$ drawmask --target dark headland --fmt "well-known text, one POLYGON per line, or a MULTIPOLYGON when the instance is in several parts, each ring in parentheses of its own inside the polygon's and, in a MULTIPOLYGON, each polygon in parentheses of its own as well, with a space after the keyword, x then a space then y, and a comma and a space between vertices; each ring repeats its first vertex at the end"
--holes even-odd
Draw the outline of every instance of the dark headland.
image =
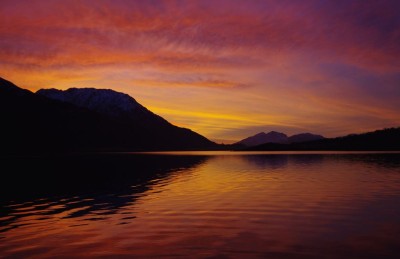
POLYGON ((185 128, 174 126, 164 119, 145 108, 128 95, 109 90, 90 89, 71 89, 66 91, 50 90, 45 90, 34 93, 20 88, 6 80, 0 78, 0 109, 2 124, 0 129, 1 143, 1 151, 6 153, 33 152, 110 151, 177 150, 209 150, 216 149, 218 145, 197 133, 185 128))

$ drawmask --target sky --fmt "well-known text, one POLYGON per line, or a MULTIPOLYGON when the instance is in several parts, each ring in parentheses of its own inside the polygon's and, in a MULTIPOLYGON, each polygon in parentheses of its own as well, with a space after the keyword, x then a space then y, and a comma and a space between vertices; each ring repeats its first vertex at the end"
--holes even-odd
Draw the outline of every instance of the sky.
POLYGON ((400 1, 339 0, 323 1, 214 0, 210 1, 100 0, 95 1, 55 0, 0 0, 0 76, 24 88, 34 91, 43 88, 57 88, 86 87, 107 88, 129 94, 144 106, 178 126, 189 128, 219 143, 231 143, 262 131, 280 131, 289 135, 305 132, 317 133, 329 137, 363 132, 400 125, 400 1))

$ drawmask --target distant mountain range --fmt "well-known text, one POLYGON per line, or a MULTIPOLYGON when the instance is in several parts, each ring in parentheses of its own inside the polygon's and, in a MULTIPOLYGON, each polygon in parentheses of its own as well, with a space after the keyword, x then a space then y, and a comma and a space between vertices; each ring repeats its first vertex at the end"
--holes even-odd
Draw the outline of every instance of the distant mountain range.
POLYGON ((244 148, 245 150, 258 151, 318 151, 326 150, 341 151, 391 151, 389 150, 400 151, 400 128, 390 128, 362 134, 352 134, 347 136, 334 138, 328 138, 310 141, 285 144, 277 143, 268 143, 256 146, 244 148))
POLYGON ((217 144, 200 135, 188 129, 175 126, 159 116, 151 112, 127 95, 110 90, 86 89, 71 89, 63 91, 53 89, 49 90, 40 90, 36 94, 20 88, 8 81, 0 78, 0 112, 2 124, 0 131, 1 144, 0 148, 2 153, 85 151, 102 150, 106 151, 139 150, 207 150, 219 148, 217 144))
POLYGON ((5 154, 40 153, 52 153, 76 151, 136 151, 167 150, 264 150, 268 151, 299 150, 400 150, 400 128, 392 128, 363 134, 334 138, 327 138, 309 133, 298 134, 289 137, 283 133, 272 131, 268 133, 262 132, 242 140, 232 145, 219 145, 189 129, 177 127, 145 108, 129 95, 106 89, 83 88, 79 89, 73 88, 63 91, 54 89, 43 89, 35 93, 20 88, 8 81, 0 78, 0 114, 1 118, 0 137, 0 153, 5 154))
POLYGON ((303 142, 324 139, 324 137, 320 135, 317 135, 309 133, 303 133, 295 135, 288 137, 286 134, 274 131, 270 131, 272 132, 266 133, 262 132, 250 137, 244 139, 234 144, 237 145, 242 145, 246 147, 250 147, 257 146, 263 144, 269 143, 282 144, 287 144, 303 142))

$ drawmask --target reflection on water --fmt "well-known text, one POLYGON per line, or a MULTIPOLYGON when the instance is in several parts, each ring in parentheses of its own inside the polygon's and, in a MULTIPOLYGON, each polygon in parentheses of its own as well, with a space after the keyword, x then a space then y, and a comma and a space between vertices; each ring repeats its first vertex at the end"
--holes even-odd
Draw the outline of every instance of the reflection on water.
POLYGON ((87 155, 41 158, 16 158, 0 159, 2 170, 0 206, 0 256, 11 257, 25 257, 32 256, 52 258, 59 257, 156 257, 165 256, 243 258, 321 258, 364 257, 369 258, 396 257, 400 256, 400 154, 246 154, 218 153, 208 154, 191 152, 175 154, 119 154, 87 155))

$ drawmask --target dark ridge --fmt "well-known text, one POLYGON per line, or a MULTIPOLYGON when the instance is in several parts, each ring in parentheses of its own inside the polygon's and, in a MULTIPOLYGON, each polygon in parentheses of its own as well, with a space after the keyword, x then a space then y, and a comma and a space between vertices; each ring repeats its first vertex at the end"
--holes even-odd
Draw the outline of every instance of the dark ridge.
POLYGON ((324 137, 320 135, 317 135, 309 133, 304 133, 298 134, 288 137, 286 134, 274 131, 271 131, 268 133, 261 132, 257 134, 244 139, 234 144, 250 147, 256 146, 268 143, 279 144, 286 144, 310 141, 324 139, 324 137))
POLYGON ((258 151, 334 151, 400 151, 400 127, 396 128, 390 128, 362 134, 354 134, 342 137, 334 138, 329 138, 318 140, 299 143, 285 144, 270 143, 248 148, 245 150, 258 151))
POLYGON ((124 116, 112 116, 103 112, 90 109, 86 107, 79 107, 68 102, 51 99, 20 88, 6 80, 0 79, 0 113, 2 121, 2 127, 0 127, 1 153, 6 154, 37 153, 96 151, 127 151, 160 150, 202 150, 215 149, 219 146, 202 136, 188 129, 177 127, 169 123, 146 109, 155 119, 150 121, 130 119, 124 116))

